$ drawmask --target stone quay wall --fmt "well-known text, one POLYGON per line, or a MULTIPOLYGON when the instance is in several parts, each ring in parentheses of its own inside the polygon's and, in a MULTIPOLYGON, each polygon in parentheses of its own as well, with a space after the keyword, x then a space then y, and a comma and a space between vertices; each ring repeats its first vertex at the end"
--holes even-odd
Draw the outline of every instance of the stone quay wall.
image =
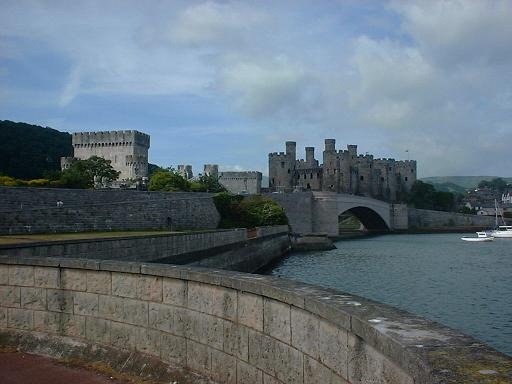
POLYGON ((212 199, 212 195, 207 193, 183 193, 149 192, 122 190, 85 190, 34 188, 16 188, 0 187, 0 234, 100 231, 119 230, 164 229, 212 229, 216 227, 220 218, 212 199))
POLYGON ((408 208, 408 225, 409 229, 422 228, 466 228, 470 227, 479 228, 490 228, 495 226, 495 217, 491 216, 471 215, 452 212, 447 212, 408 208))
POLYGON ((12 256, 37 257, 59 257, 89 259, 105 259, 125 261, 154 262, 162 262, 174 264, 185 264, 198 265, 247 272, 254 272, 279 258, 289 250, 291 245, 287 226, 280 226, 258 227, 252 230, 255 236, 249 238, 249 231, 244 228, 187 233, 177 233, 77 240, 51 241, 35 243, 5 244, 0 246, 0 254, 12 256))
POLYGON ((162 370, 152 369, 152 363, 192 371, 217 383, 264 384, 328 383, 332 384, 361 383, 397 384, 454 383, 510 382, 511 359, 462 334, 419 317, 353 295, 273 277, 199 268, 122 262, 48 258, 40 259, 0 257, 0 343, 29 352, 64 357, 102 360, 117 370, 153 377, 162 370))
POLYGON ((232 230, 220 230, 191 233, 177 233, 105 238, 77 240, 50 241, 34 243, 6 244, 0 246, 0 254, 6 254, 12 256, 43 257, 62 257, 92 259, 110 259, 114 260, 147 262, 167 258, 171 261, 178 261, 178 256, 181 255, 239 243, 247 240, 247 229, 234 229, 232 230))

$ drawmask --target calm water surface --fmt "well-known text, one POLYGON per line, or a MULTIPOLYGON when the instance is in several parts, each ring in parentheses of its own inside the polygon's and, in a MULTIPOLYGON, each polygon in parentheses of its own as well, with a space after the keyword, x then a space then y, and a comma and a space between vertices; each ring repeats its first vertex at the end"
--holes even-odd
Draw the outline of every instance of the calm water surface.
POLYGON ((336 242, 337 249, 331 251, 295 253, 282 260, 270 273, 274 275, 338 289, 389 304, 423 316, 464 332, 512 356, 512 239, 497 239, 493 242, 479 243, 463 242, 460 238, 464 234, 422 234, 418 235, 389 235, 336 242))

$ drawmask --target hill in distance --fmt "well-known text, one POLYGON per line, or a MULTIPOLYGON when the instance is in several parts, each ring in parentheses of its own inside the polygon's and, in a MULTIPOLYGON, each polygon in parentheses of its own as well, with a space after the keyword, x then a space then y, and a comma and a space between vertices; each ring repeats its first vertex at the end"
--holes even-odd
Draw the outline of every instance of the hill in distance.
MULTIPOLYGON (((462 193, 469 189, 475 189, 482 180, 490 181, 495 178, 497 178, 500 176, 444 176, 440 177, 428 177, 420 179, 422 181, 428 183, 433 184, 437 191, 444 191, 462 193)), ((499 177, 501 178, 509 183, 512 183, 512 177, 499 177)))
POLYGON ((4 120, 0 120, 0 175, 4 175, 22 179, 30 179, 43 178, 46 172, 60 170, 60 157, 65 156, 72 156, 73 152, 71 135, 66 132, 61 132, 52 128, 4 120))

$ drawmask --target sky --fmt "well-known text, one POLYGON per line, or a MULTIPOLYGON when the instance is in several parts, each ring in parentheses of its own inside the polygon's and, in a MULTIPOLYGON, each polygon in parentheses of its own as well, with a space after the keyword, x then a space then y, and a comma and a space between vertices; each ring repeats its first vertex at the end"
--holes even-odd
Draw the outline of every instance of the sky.
POLYGON ((297 141, 298 158, 304 157, 304 146, 313 146, 321 163, 324 138, 336 138, 337 149, 346 149, 346 144, 357 144, 359 153, 372 153, 376 158, 417 159, 419 176, 476 175, 512 176, 512 1, 457 0, 431 1, 282 0, 278 1, 85 0, 0 0, 0 119, 42 125, 69 132, 108 130, 138 130, 151 135, 149 161, 165 167, 191 163, 197 174, 205 163, 218 163, 221 170, 258 170, 268 175, 268 152, 284 151, 284 141, 297 141))

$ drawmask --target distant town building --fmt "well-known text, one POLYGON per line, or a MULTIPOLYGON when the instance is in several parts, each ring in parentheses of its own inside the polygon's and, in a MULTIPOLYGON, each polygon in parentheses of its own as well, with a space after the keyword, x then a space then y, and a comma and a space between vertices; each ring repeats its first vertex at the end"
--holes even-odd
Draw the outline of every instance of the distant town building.
POLYGON ((93 156, 97 156, 111 161, 111 164, 114 169, 120 172, 119 180, 137 180, 148 176, 148 152, 150 145, 150 136, 135 130, 127 131, 110 131, 88 132, 80 132, 72 134, 72 144, 74 151, 74 157, 61 157, 61 167, 63 170, 68 168, 74 159, 85 160, 93 156))
POLYGON ((488 187, 480 187, 473 190, 467 191, 467 192, 461 202, 461 204, 473 209, 480 211, 484 208, 486 208, 494 210, 496 200, 499 204, 502 199, 503 195, 499 192, 488 187))
POLYGON ((218 177, 219 183, 225 187, 229 192, 236 194, 260 194, 261 192, 262 173, 255 171, 242 171, 240 172, 220 172, 218 177))
POLYGON ((296 143, 291 141, 286 142, 286 152, 269 153, 269 187, 271 191, 290 192, 298 189, 357 194, 389 201, 395 201, 401 191, 409 191, 416 180, 417 164, 415 160, 396 161, 395 159, 374 159, 373 155, 357 155, 357 145, 348 145, 346 150, 335 150, 335 139, 325 139, 325 148, 323 152, 323 163, 321 164, 315 158, 314 147, 305 147, 306 159, 296 159, 296 143))

